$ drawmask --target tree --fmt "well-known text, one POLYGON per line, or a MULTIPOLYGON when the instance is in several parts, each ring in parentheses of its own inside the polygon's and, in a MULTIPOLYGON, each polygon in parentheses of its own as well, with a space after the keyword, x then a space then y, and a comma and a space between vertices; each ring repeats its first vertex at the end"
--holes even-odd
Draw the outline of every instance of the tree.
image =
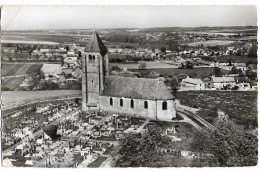
POLYGON ((116 166, 125 167, 161 167, 174 166, 179 164, 177 160, 182 158, 178 156, 171 156, 163 152, 160 150, 170 148, 172 145, 171 139, 166 136, 162 136, 162 129, 159 127, 148 127, 148 131, 142 134, 138 133, 132 133, 126 134, 125 138, 120 141, 117 153, 119 155, 119 159, 116 163, 116 166))
POLYGON ((44 77, 44 76, 42 72, 38 70, 35 70, 29 73, 30 81, 30 88, 31 90, 35 88, 36 90, 39 89, 41 79, 45 78, 44 77))
POLYGON ((140 62, 138 68, 142 70, 146 69, 146 63, 144 62, 140 62))
POLYGON ((196 167, 200 167, 211 166, 209 167, 217 166, 217 160, 214 156, 210 156, 209 154, 211 151, 211 147, 212 143, 209 132, 205 130, 200 130, 202 131, 196 131, 194 136, 193 141, 191 144, 191 150, 196 153, 196 158, 194 158, 192 162, 192 166, 196 167))
POLYGON ((256 43, 252 43, 252 47, 249 49, 249 53, 248 56, 251 57, 256 58, 257 56, 257 47, 256 43))
POLYGON ((186 68, 193 68, 193 66, 194 66, 192 62, 188 61, 186 61, 186 66, 185 64, 186 68))
POLYGON ((252 71, 251 69, 247 69, 246 72, 245 72, 247 77, 251 80, 255 80, 257 77, 257 73, 252 71))
POLYGON ((216 127, 217 129, 212 132, 211 137, 212 142, 211 146, 211 150, 214 155, 218 160, 219 165, 222 166, 255 166, 257 163, 257 155, 258 157, 257 148, 257 137, 256 137, 249 133, 244 130, 240 129, 237 127, 235 125, 231 120, 227 119, 223 120, 224 119, 219 119, 217 122, 216 127))
POLYGON ((60 61, 61 66, 62 66, 66 63, 64 63, 64 58, 65 57, 61 56, 60 61))
POLYGON ((217 68, 214 68, 213 74, 217 77, 221 77, 222 76, 222 72, 220 68, 216 67, 217 68))
POLYGON ((67 46, 65 47, 66 51, 69 51, 70 50, 69 46, 67 46))
POLYGON ((166 55, 166 48, 165 47, 161 47, 161 49, 160 49, 162 53, 165 53, 166 55))
POLYGON ((75 102, 78 106, 79 100, 79 98, 75 98, 75 102))
POLYGON ((231 69, 230 74, 239 74, 239 71, 234 65, 231 69))
POLYGON ((81 51, 79 51, 78 54, 78 59, 81 59, 82 55, 81 56, 81 51))

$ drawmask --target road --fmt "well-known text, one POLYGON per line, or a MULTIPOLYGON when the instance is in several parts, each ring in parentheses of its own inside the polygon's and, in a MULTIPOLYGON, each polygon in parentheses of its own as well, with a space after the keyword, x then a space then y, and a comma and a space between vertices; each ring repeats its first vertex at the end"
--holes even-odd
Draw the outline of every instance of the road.
POLYGON ((185 122, 190 124, 196 128, 196 129, 201 130, 202 129, 199 125, 189 118, 188 119, 187 115, 182 112, 178 112, 180 111, 176 112, 182 117, 185 119, 177 121, 180 122, 185 122))
POLYGON ((25 74, 24 75, 20 75, 8 76, 2 76, 2 79, 17 78, 18 77, 25 77, 29 75, 25 74))
POLYGON ((2 117, 5 116, 7 116, 15 112, 16 111, 18 110, 15 108, 19 108, 17 107, 21 108, 21 106, 28 106, 30 105, 42 103, 42 104, 50 102, 60 101, 65 100, 72 100, 78 98, 82 98, 80 97, 71 97, 69 98, 64 98, 56 99, 52 99, 40 101, 33 101, 29 103, 25 104, 21 104, 13 106, 12 108, 6 109, 3 108, 2 111, 3 115, 2 113, 2 117), (14 110, 8 113, 4 113, 3 110, 10 110, 8 109, 12 109, 14 110))

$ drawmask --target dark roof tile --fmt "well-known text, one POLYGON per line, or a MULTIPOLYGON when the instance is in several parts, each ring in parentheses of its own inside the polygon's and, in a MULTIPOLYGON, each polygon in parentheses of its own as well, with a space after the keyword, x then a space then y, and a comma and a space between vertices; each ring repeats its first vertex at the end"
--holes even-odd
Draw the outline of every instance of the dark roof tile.
POLYGON ((96 31, 95 30, 91 38, 86 46, 85 51, 86 52, 100 52, 100 53, 102 56, 103 58, 107 53, 108 52, 107 49, 100 38, 96 31))
POLYGON ((106 96, 117 97, 123 97, 136 99, 151 100, 167 100, 174 99, 174 97, 171 92, 167 87, 164 82, 158 79, 136 78, 129 77, 113 76, 108 76, 107 78, 106 76, 104 91, 102 95, 106 96))

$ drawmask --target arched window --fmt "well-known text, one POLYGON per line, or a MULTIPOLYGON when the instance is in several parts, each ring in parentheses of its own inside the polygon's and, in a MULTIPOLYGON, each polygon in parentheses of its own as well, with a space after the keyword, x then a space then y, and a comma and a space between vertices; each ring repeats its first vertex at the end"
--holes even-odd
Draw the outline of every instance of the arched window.
POLYGON ((167 102, 165 100, 162 104, 162 110, 167 110, 167 102))
POLYGON ((110 106, 113 106, 113 100, 114 99, 110 98, 110 106))
POLYGON ((95 61, 95 56, 93 55, 89 55, 89 62, 92 63, 95 61))
POLYGON ((123 99, 120 99, 120 106, 123 107, 123 99))
POLYGON ((144 108, 147 109, 148 109, 148 102, 146 101, 144 101, 144 108))
POLYGON ((130 103, 131 108, 134 108, 134 100, 131 100, 130 103))

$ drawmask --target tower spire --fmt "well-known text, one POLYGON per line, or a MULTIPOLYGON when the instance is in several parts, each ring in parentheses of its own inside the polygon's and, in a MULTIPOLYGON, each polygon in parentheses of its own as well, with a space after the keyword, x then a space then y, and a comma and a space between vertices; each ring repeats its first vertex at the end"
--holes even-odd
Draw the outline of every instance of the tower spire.
POLYGON ((97 32, 96 31, 95 29, 93 33, 93 34, 89 42, 86 47, 85 52, 99 52, 102 56, 103 58, 107 53, 108 52, 107 49, 100 38, 97 32))

